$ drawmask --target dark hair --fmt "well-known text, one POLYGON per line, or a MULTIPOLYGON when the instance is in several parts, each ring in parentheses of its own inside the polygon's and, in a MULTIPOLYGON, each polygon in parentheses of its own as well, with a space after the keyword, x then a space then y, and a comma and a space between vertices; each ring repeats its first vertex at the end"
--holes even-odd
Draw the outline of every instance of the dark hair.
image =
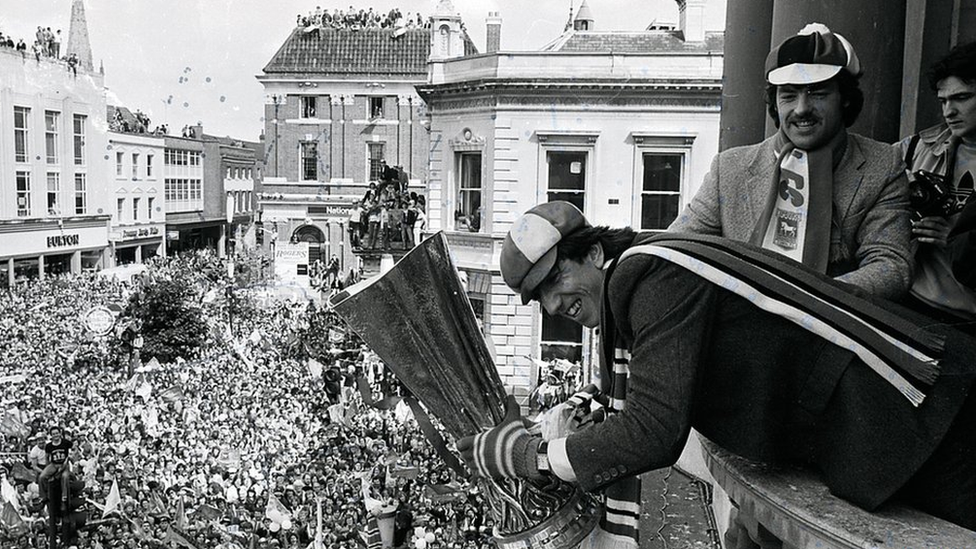
MULTIPOLYGON (((845 127, 853 125, 862 110, 864 102, 864 96, 862 91, 859 87, 859 77, 854 76, 846 70, 842 70, 827 82, 836 81, 843 101, 842 114, 845 127)), ((767 84, 765 91, 765 101, 767 105, 767 111, 777 129, 780 124, 776 99, 777 85, 767 84)))
POLYGON ((931 89, 937 91, 939 82, 951 76, 955 76, 969 84, 976 82, 976 41, 956 46, 944 57, 932 65, 927 74, 931 89))
POLYGON ((609 260, 618 257, 632 244, 637 233, 631 227, 617 228, 610 228, 606 226, 581 228, 562 238, 557 245, 557 261, 565 258, 578 262, 582 262, 583 258, 588 254, 593 245, 598 243, 602 246, 605 259, 609 260))

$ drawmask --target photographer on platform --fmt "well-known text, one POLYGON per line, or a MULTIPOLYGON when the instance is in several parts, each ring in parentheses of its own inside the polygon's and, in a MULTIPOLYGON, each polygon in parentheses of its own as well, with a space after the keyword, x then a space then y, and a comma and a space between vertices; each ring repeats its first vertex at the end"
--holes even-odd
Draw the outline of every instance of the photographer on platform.
POLYGON ((929 73, 930 84, 940 100, 944 122, 903 140, 900 145, 909 169, 913 218, 912 234, 916 245, 916 274, 906 305, 972 334, 976 334, 976 236, 972 229, 976 226, 976 201, 971 200, 976 174, 976 42, 955 47, 945 58, 934 64, 929 73))

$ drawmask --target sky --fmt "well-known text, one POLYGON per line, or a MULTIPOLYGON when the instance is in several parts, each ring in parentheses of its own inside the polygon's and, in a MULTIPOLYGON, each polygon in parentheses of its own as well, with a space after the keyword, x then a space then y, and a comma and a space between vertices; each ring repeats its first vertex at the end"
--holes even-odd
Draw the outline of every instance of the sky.
MULTIPOLYGON (((84 0, 94 64, 104 63, 109 102, 148 113, 154 126, 165 122, 177 134, 184 125, 202 123, 205 133, 256 141, 263 127, 264 89, 255 78, 291 33, 298 13, 306 13, 320 6, 324 9, 370 8, 384 13, 393 8, 429 16, 438 4, 432 0, 84 0)), ((581 0, 452 0, 476 46, 483 52, 485 41, 485 19, 489 11, 498 11, 503 21, 501 47, 505 51, 534 51, 560 35, 567 20, 571 4, 576 9, 581 0)), ((0 0, 0 32, 31 44, 37 25, 61 30, 66 46, 72 0, 0 0)), ((677 3, 673 0, 587 0, 598 30, 643 30, 652 22, 678 22, 677 3)), ((724 21, 724 1, 711 17, 724 21)))

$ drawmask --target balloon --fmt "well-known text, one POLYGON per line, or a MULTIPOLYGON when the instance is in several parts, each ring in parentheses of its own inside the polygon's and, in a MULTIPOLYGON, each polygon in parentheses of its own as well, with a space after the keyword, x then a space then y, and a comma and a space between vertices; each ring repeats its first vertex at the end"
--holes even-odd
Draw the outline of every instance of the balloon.
POLYGON ((270 531, 273 532, 277 532, 280 530, 281 526, 278 522, 271 522, 269 526, 270 531))
POLYGON ((414 536, 420 538, 421 538, 425 536, 425 528, 420 526, 414 528, 414 536))
POLYGON ((424 538, 427 543, 431 543, 435 541, 435 536, 433 532, 427 532, 424 538))
POLYGON ((292 523, 290 519, 286 517, 282 520, 281 524, 281 528, 285 530, 290 530, 292 527, 292 523))
POLYGON ((282 522, 283 518, 284 518, 281 512, 277 509, 271 509, 266 513, 267 517, 273 521, 274 523, 278 523, 282 522))
POLYGON ((427 541, 423 538, 418 538, 415 542, 415 548, 418 549, 426 549, 427 545, 427 541))

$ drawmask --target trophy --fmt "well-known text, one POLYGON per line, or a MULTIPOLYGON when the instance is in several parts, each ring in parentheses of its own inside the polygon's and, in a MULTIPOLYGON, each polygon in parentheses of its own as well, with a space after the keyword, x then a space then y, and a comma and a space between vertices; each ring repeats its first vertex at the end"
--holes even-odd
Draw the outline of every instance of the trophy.
MULTIPOLYGON (((439 231, 409 252, 387 272, 352 286, 329 300, 334 311, 378 354, 399 380, 443 426, 455 440, 494 426, 503 419, 505 391, 449 252, 444 234, 439 231)), ((602 513, 602 505, 576 486, 553 477, 545 485, 519 479, 494 480, 480 477, 475 480, 480 486, 494 519, 494 538, 500 549, 536 548, 561 549, 578 545, 595 527, 602 513)))

